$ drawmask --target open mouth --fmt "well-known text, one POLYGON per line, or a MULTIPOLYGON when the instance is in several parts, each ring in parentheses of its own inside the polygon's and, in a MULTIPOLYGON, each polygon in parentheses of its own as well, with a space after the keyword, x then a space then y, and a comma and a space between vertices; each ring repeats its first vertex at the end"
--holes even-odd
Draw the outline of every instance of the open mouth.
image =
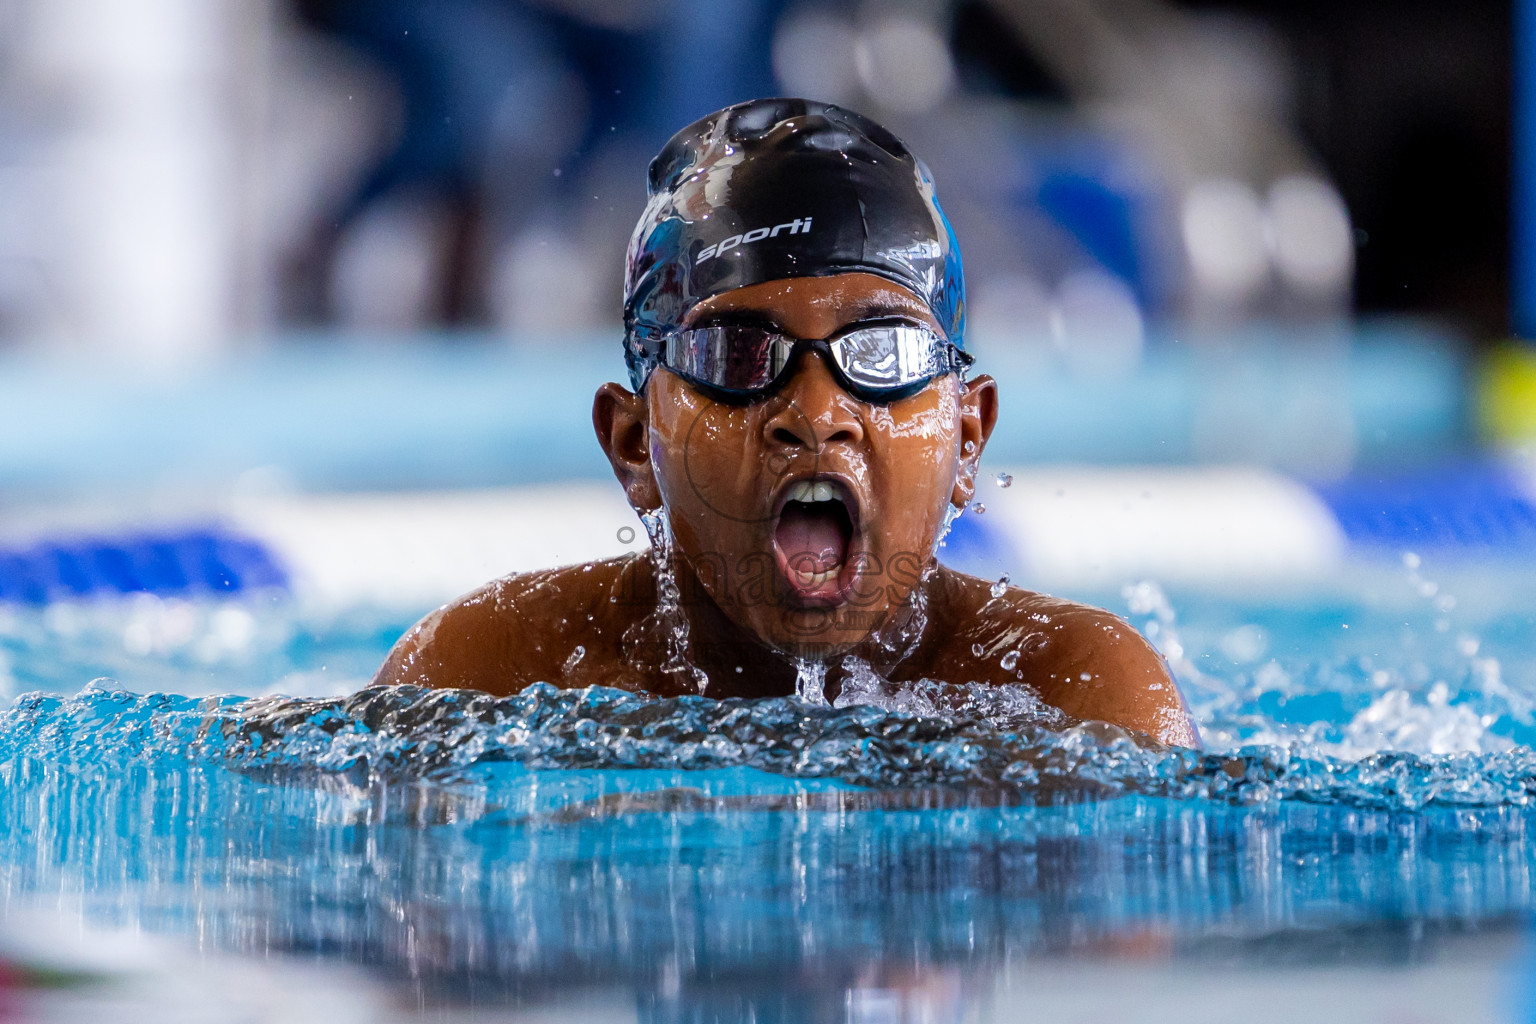
POLYGON ((788 583, 801 597, 836 598, 840 596, 839 580, 848 561, 855 533, 855 522, 846 490, 840 482, 824 480, 791 483, 785 494, 774 531, 775 546, 788 583))

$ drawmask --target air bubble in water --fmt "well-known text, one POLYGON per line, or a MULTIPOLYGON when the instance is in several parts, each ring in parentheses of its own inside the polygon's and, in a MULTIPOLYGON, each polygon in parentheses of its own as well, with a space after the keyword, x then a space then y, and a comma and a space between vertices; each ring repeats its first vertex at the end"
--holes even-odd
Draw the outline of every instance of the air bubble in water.
POLYGON ((996 483, 999 488, 1009 488, 1014 480, 1011 474, 1004 472, 1000 472, 996 474, 996 483))

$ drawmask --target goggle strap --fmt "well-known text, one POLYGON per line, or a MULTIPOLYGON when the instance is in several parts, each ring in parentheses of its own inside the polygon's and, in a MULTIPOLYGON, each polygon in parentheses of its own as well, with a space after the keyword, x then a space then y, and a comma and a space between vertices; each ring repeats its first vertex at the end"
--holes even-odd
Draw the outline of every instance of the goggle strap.
POLYGON ((632 331, 626 334, 624 349, 625 361, 633 391, 638 395, 642 393, 649 378, 661 362, 665 347, 665 339, 659 336, 642 334, 632 331))

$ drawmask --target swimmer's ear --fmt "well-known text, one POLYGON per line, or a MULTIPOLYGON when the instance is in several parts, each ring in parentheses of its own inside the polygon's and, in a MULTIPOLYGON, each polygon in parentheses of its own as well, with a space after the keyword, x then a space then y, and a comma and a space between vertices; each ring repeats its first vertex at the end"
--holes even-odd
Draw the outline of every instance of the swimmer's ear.
POLYGON ((962 507, 973 498, 980 458, 996 424, 998 412, 998 393, 996 383, 990 376, 981 375, 963 385, 960 395, 961 418, 959 436, 961 457, 951 501, 956 507, 962 507))
POLYGON ((653 510, 660 507, 662 503, 650 456, 645 402, 643 398, 615 383, 602 384, 595 395, 592 416, 597 437, 632 507, 641 510, 653 510))

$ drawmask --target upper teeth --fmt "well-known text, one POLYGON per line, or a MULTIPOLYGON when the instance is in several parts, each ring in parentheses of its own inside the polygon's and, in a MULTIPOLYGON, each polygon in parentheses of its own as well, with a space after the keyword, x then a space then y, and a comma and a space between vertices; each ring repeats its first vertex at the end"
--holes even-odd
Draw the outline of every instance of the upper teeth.
POLYGON ((800 481, 792 485, 788 493, 787 500, 801 502, 831 501, 838 499, 838 491, 832 484, 825 482, 800 481))

